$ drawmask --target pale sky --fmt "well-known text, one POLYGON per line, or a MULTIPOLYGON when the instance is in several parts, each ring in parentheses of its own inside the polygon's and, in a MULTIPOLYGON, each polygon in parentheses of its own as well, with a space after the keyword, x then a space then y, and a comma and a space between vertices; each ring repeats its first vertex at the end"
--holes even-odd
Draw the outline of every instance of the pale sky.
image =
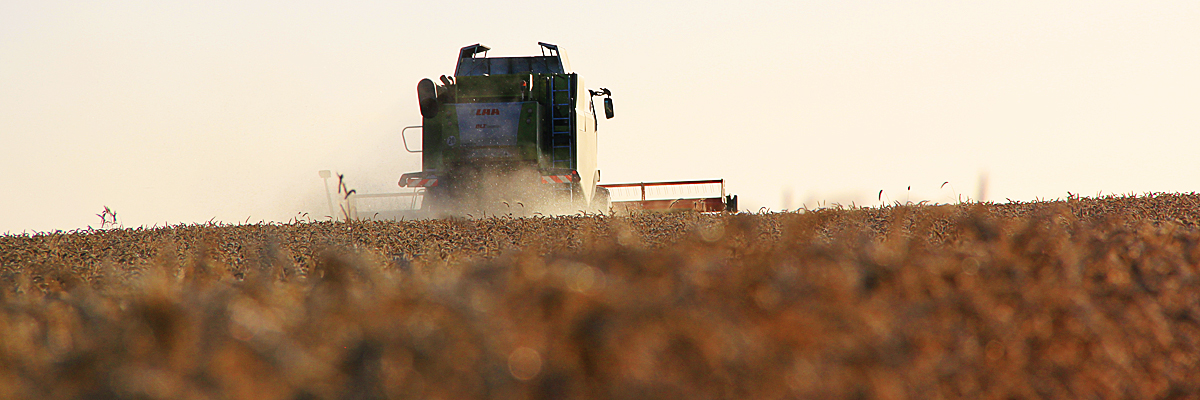
POLYGON ((600 163, 604 182, 724 178, 744 209, 813 207, 832 203, 878 205, 880 189, 887 200, 949 202, 979 193, 980 176, 987 175, 987 201, 1054 199, 1071 193, 1191 192, 1200 184, 1200 1, 1048 1, 558 2, 134 1, 0 1, 0 233, 98 227, 104 205, 114 209, 126 227, 182 222, 286 220, 302 212, 327 215, 319 169, 340 171, 359 192, 390 192, 401 173, 420 170, 420 157, 402 150, 400 128, 421 123, 414 89, 419 79, 452 73, 458 48, 478 42, 490 46, 492 56, 537 54, 537 41, 559 44, 588 87, 612 89, 617 118, 599 123, 600 163))

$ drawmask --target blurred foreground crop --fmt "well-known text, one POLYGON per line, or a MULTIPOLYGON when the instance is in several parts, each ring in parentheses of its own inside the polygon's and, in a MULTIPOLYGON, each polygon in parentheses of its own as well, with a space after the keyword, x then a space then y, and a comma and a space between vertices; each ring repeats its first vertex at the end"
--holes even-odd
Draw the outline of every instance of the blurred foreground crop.
POLYGON ((0 399, 136 398, 191 399, 468 399, 1101 398, 1198 398, 1200 383, 1200 194, 1161 194, 1032 203, 898 207, 755 215, 648 214, 629 217, 583 216, 549 218, 193 226, 0 236, 0 399))

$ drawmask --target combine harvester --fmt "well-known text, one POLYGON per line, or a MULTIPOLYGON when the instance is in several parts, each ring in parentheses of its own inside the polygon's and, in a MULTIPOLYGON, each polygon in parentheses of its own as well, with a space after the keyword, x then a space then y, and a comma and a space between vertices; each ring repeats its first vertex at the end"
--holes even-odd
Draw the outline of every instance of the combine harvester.
POLYGON ((609 89, 587 90, 578 74, 571 71, 566 57, 556 45, 539 42, 542 55, 521 57, 486 57, 488 47, 478 44, 461 48, 454 76, 441 76, 438 83, 425 78, 416 85, 423 125, 407 127, 401 131, 406 151, 422 154, 422 171, 403 174, 398 184, 410 192, 348 196, 351 217, 418 217, 559 214, 583 212, 629 212, 641 210, 692 209, 704 212, 737 211, 736 196, 726 196, 723 180, 606 184, 599 184, 601 174, 597 164, 597 116, 593 99, 601 96, 605 118, 615 115, 609 89), (359 211, 355 198, 364 196, 386 197, 393 196, 411 200, 412 211, 372 213, 359 211), (421 133, 421 149, 411 149, 405 133, 419 129, 421 133))

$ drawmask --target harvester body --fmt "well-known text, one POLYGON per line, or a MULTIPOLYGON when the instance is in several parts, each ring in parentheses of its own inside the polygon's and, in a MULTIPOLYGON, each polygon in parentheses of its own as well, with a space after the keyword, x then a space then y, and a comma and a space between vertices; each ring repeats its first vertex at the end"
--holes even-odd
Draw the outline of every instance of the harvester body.
POLYGON ((607 208, 603 193, 596 197, 598 180, 596 123, 590 95, 578 74, 571 71, 565 57, 555 45, 540 43, 542 56, 486 58, 487 47, 478 44, 461 48, 454 77, 442 76, 440 85, 426 78, 417 85, 422 114, 422 171, 404 174, 398 184, 404 187, 425 189, 422 208, 435 214, 463 214, 476 210, 495 213, 528 212, 552 205, 572 211, 607 208))

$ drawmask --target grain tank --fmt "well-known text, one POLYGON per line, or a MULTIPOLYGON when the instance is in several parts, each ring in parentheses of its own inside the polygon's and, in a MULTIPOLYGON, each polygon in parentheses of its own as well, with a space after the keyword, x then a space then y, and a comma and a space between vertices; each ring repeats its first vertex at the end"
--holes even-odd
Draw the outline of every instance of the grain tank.
POLYGON ((598 188, 596 113, 592 98, 601 95, 605 117, 612 118, 612 104, 608 89, 586 91, 582 78, 572 71, 566 57, 556 45, 539 42, 542 54, 522 57, 487 57, 488 47, 479 44, 463 47, 460 51, 454 76, 440 76, 438 83, 428 79, 421 80, 417 86, 422 118, 422 171, 402 174, 400 187, 424 188, 423 209, 436 215, 477 213, 573 212, 580 210, 602 210, 607 208, 607 189, 598 188))

